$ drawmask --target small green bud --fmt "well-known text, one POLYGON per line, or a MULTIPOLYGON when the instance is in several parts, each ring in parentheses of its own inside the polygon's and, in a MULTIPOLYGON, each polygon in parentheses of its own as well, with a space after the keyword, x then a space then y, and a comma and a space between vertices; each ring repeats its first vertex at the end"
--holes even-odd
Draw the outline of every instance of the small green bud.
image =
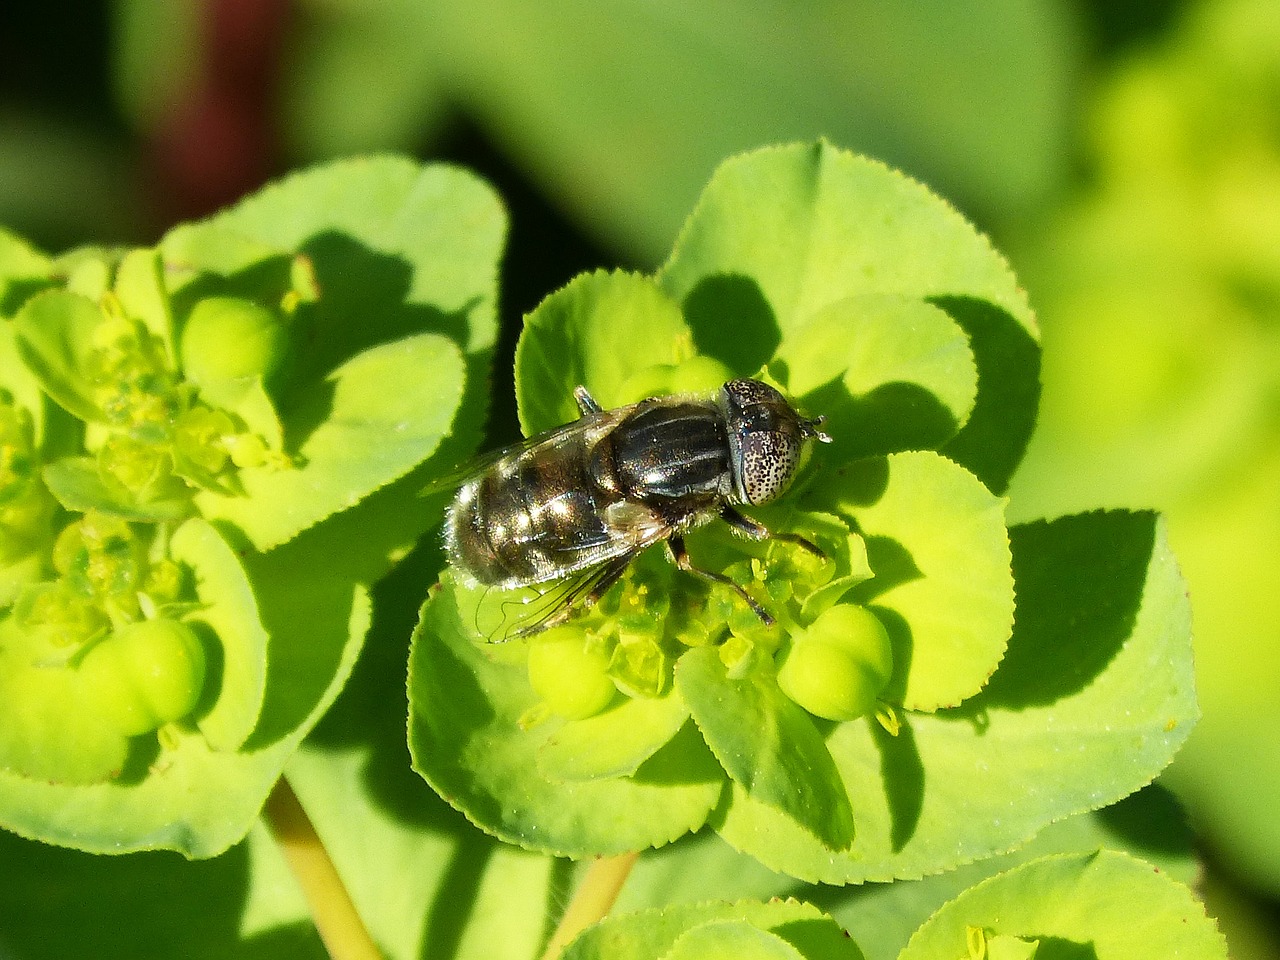
POLYGON ((179 621, 156 619, 127 624, 90 649, 79 666, 84 683, 84 695, 92 708, 98 711, 119 731, 129 736, 145 733, 189 715, 198 702, 205 678, 206 662, 203 647, 191 628, 179 621))
POLYGON ((609 672, 616 687, 630 697, 651 698, 660 696, 667 689, 670 674, 668 658, 657 641, 653 636, 641 634, 622 634, 610 657, 609 672))
POLYGON ((888 634, 878 618, 864 607, 841 603, 827 610, 809 626, 795 636, 778 673, 778 683, 784 693, 800 706, 815 716, 838 721, 852 720, 869 712, 892 675, 892 648, 888 634))
POLYGON ((754 643, 747 637, 734 632, 719 645, 718 653, 730 679, 741 679, 747 676, 757 664, 759 653, 754 643))
POLYGON ((20 497, 10 500, 0 505, 0 566, 13 563, 37 550, 47 550, 52 541, 51 525, 55 507, 55 502, 42 483, 32 482, 20 497))
POLYGON ((228 452, 232 462, 238 468, 252 468, 262 466, 272 458, 273 453, 261 437, 252 433, 238 433, 224 436, 221 441, 228 452))
POLYGON ((98 606, 89 602, 62 582, 32 584, 21 595, 15 607, 15 620, 26 633, 38 635, 51 647, 69 649, 80 646, 107 628, 108 621, 98 606))
POLYGON ((255 377, 268 377, 279 365, 285 354, 288 338, 280 318, 260 304, 243 298, 219 296, 198 301, 189 315, 181 335, 181 353, 184 374, 188 380, 201 387, 255 377))
POLYGON ((141 441, 125 434, 114 433, 104 442, 97 455, 98 470, 105 481, 114 481, 133 494, 143 494, 153 489, 171 475, 171 460, 166 451, 157 445, 141 441))
POLYGON ((580 627, 569 625, 548 630, 533 637, 529 645, 528 669, 531 686, 553 712, 567 719, 583 719, 601 712, 615 697, 617 690, 609 674, 610 657, 600 644, 591 642, 580 627))
POLYGON ((179 564, 169 559, 162 559, 150 564, 143 586, 143 591, 156 603, 169 603, 177 600, 182 593, 185 581, 183 570, 179 564))
POLYGON ((36 478, 39 467, 34 448, 33 428, 29 412, 13 404, 10 397, 0 397, 0 505, 12 502, 25 496, 36 478))
POLYGON ((178 455, 210 474, 218 474, 227 464, 229 457, 227 438, 236 434, 236 426, 225 412, 197 404, 182 415, 175 426, 173 440, 175 451, 178 455))
POLYGON ((55 568, 74 589, 88 597, 117 597, 134 593, 140 582, 143 564, 140 554, 140 546, 128 523, 118 518, 92 512, 62 530, 54 545, 52 559, 55 568))

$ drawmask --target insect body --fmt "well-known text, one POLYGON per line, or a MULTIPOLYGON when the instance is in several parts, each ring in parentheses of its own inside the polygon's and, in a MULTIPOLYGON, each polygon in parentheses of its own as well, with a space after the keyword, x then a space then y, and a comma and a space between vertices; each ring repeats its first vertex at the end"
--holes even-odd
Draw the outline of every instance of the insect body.
MULTIPOLYGON (((665 540, 679 567, 734 589, 767 625, 773 618, 725 575, 693 568, 684 549, 683 533, 718 516, 755 540, 774 535, 737 511, 736 506, 768 503, 789 487, 808 439, 829 440, 818 428, 821 420, 802 418, 777 390, 757 380, 742 379, 727 382, 713 397, 683 396, 653 398, 612 410, 600 408, 583 386, 574 390, 581 418, 499 453, 460 487, 445 521, 445 544, 451 564, 482 584, 509 588, 571 578, 558 607, 521 634, 567 619, 577 602, 589 607, 617 580, 640 551, 665 540)), ((817 548, 799 536, 776 535, 818 553, 817 548)))

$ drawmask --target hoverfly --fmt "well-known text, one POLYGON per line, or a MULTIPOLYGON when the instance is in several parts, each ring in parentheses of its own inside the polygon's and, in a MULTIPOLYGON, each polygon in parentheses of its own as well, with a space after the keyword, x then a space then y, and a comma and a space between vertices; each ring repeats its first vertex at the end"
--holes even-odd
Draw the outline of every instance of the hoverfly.
POLYGON ((684 533, 717 517, 750 538, 788 540, 822 557, 816 545, 795 534, 775 534, 738 511, 736 506, 762 504, 778 498, 790 486, 808 440, 831 440, 818 429, 823 419, 804 419, 777 390, 755 379, 734 379, 724 384, 713 396, 685 395, 657 397, 615 409, 604 410, 582 385, 574 390, 580 418, 492 455, 466 477, 447 512, 443 535, 450 564, 479 584, 507 589, 560 581, 567 583, 548 612, 510 636, 532 633, 567 619, 577 609, 593 606, 645 548, 664 540, 678 568, 733 589, 767 626, 774 618, 730 577, 693 566, 684 547, 684 533))

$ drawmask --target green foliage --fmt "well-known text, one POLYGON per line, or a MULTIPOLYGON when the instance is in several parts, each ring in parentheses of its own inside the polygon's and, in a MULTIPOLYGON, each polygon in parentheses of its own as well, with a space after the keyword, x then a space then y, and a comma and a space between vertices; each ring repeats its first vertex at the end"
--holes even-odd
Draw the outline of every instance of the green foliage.
POLYGON ((688 534, 693 562, 740 585, 777 619, 767 626, 729 588, 690 577, 651 550, 593 607, 544 633, 494 643, 555 603, 556 591, 481 589, 421 550, 368 594, 440 512, 435 490, 479 439, 502 217, 488 190, 462 172, 386 159, 342 163, 285 180, 212 220, 177 228, 154 250, 43 255, 0 236, 4 393, 0 407, 0 558, 11 592, 0 631, 0 822, 22 836, 96 852, 162 847, 216 860, 179 869, 151 854, 107 860, 0 836, 0 856, 27 880, 0 902, 0 921, 35 957, 66 949, 65 931, 41 946, 34 932, 50 910, 35 876, 94 893, 58 903, 60 926, 102 924, 143 875, 166 877, 166 897, 105 955, 164 955, 175 923, 193 935, 192 955, 320 954, 266 831, 249 829, 271 785, 285 771, 380 949, 392 957, 525 958, 538 954, 578 869, 566 860, 645 851, 625 912, 586 928, 561 956, 810 958, 1031 957, 1085 948, 1116 957, 1135 936, 1164 953, 1221 958, 1221 941, 1180 884, 1103 845, 1142 852, 1183 880, 1191 873, 1176 818, 1149 790, 1102 814, 1090 813, 1135 793, 1165 766, 1195 720, 1187 600, 1159 518, 1147 512, 1101 511, 1009 527, 1002 494, 1034 422, 1038 361, 1035 321, 1006 264, 950 207, 891 170, 820 143, 762 150, 725 163, 657 275, 593 272, 552 294, 530 316, 516 352, 516 391, 525 430, 547 430, 578 416, 571 391, 581 382, 607 407, 751 376, 773 383, 834 437, 811 451, 788 495, 752 513, 772 530, 808 537, 823 557, 786 540, 744 541, 712 523, 688 534), (1146 925, 1121 929, 1117 889, 1146 925), (1149 849, 1132 824, 1155 825, 1168 847, 1149 849), (409 761, 405 763, 403 667, 408 654, 409 761), (438 574, 409 641, 421 585, 438 574))
MULTIPOLYGON (((913 169, 984 209, 1025 209, 1061 174, 1067 128, 1063 120, 1073 72, 1073 23, 1050 3, 970 3, 961 11, 944 2, 856 6, 828 0, 797 6, 721 2, 693 7, 683 3, 573 2, 551 6, 527 0, 490 0, 467 8, 436 0, 383 2, 372 6, 310 2, 286 81, 287 129, 302 156, 320 157, 374 147, 406 149, 443 130, 456 103, 521 168, 587 228, 645 259, 660 257, 711 173, 723 157, 766 143, 828 136, 913 169), (971 105, 997 102, 1001 111, 974 111, 971 105)), ((126 75, 131 113, 151 110, 148 92, 182 82, 183 71, 173 56, 191 36, 183 17, 131 15, 126 75), (136 78, 151 75, 154 83, 143 89, 136 78)))
POLYGON ((1276 416, 1280 355, 1280 108, 1275 88, 1280 39, 1274 7, 1266 0, 1224 0, 1187 5, 1169 35, 1113 64, 1087 114, 1091 165, 1097 175, 1021 243, 1018 255, 1045 317, 1045 402, 1037 437, 1013 487, 1011 508, 1021 518, 1055 515, 1098 505, 1150 505, 1164 511, 1195 609, 1197 680, 1204 717, 1169 772, 1169 781, 1192 808, 1225 867, 1273 897, 1280 893, 1280 822, 1255 798, 1280 792, 1280 717, 1275 708, 1280 681, 1280 567, 1273 560, 1280 537, 1280 420, 1276 416))
POLYGON ((1119 853, 1104 851, 1092 854, 1060 855, 1031 862, 977 885, 941 909, 921 928, 899 956, 899 960, 965 956, 966 942, 986 941, 989 956, 1069 956, 1083 950, 1099 960, 1139 960, 1171 957, 1214 958, 1225 956, 1225 941, 1188 889, 1163 877, 1157 869, 1119 853), (991 947, 997 938, 1003 941, 997 954, 991 947), (1022 942, 1024 952, 1016 952, 1014 941, 1022 942), (1143 909, 1133 910, 1138 901, 1143 909))
POLYGON ((779 621, 765 629, 731 592, 682 577, 654 553, 644 555, 599 605, 556 630, 578 647, 648 664, 647 686, 614 681, 622 696, 590 719, 565 719, 530 686, 525 668, 537 638, 498 644, 526 602, 546 610, 536 590, 481 590, 448 574, 423 610, 410 661, 410 744, 416 770, 473 822, 497 837, 536 850, 580 856, 659 845, 706 822, 731 844, 773 869, 807 881, 838 883, 924 876, 1017 847, 1054 821, 1113 802, 1146 784, 1166 765, 1195 720, 1186 597, 1156 517, 1141 513, 1092 514, 1008 530, 1000 496, 1033 423, 1037 372, 1034 320, 1004 262, 954 211, 908 180, 871 163, 819 145, 768 149, 729 161, 712 180, 658 277, 598 273, 578 278, 531 313, 516 352, 516 386, 523 427, 534 433, 577 418, 571 387, 580 381, 606 407, 634 400, 636 384, 659 388, 699 357, 736 376, 764 376, 780 384, 807 414, 824 414, 835 442, 815 449, 793 492, 758 515, 773 529, 811 535, 833 562, 823 562, 784 542, 749 543, 727 538, 712 525, 688 537, 694 561, 744 584, 779 621), (814 626, 864 606, 871 610, 890 641, 892 667, 875 714, 832 721, 805 711, 778 685, 778 667, 814 626))
POLYGON ((813 960, 861 960, 862 954, 833 921, 808 904, 791 900, 766 903, 748 902, 690 905, 630 914, 601 923, 581 936, 561 955, 566 960, 625 960, 645 958, 740 957, 781 960, 803 957, 813 960))
POLYGON ((494 334, 493 299, 504 218, 489 190, 462 172, 382 159, 335 165, 295 177, 204 223, 178 227, 155 250, 81 250, 48 259, 8 234, 0 238, 5 323, 0 428, 5 613, 0 622, 0 822, 24 836, 101 852, 170 846, 192 857, 217 854, 245 835, 283 764, 343 685, 370 621, 367 588, 431 521, 431 511, 414 499, 415 473, 451 434, 449 456, 476 440, 484 400, 467 371, 483 369, 494 334), (344 545, 341 558, 315 555, 336 534, 344 545), (369 535, 356 541, 334 529, 355 522, 369 535), (448 272, 437 267, 439 244, 450 249, 448 272))

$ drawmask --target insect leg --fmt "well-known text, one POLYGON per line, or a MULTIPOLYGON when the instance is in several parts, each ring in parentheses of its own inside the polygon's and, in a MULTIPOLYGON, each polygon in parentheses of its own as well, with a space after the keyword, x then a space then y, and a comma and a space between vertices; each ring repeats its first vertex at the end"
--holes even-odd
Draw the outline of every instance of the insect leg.
POLYGON ((583 385, 577 385, 574 390, 573 393, 581 414, 583 416, 602 413, 603 409, 594 399, 583 385))
POLYGON ((731 506, 726 505, 721 512, 721 518, 731 526, 752 539, 759 541, 771 539, 793 543, 822 559, 826 559, 826 554, 813 542, 799 535, 790 533, 775 533, 757 522, 745 516, 731 506))
POLYGON ((695 567, 688 556, 682 536, 675 535, 667 541, 668 547, 678 568, 712 582, 726 585, 735 591, 751 609, 765 626, 771 626, 776 621, 759 603, 746 592, 744 588, 725 575, 695 567))

